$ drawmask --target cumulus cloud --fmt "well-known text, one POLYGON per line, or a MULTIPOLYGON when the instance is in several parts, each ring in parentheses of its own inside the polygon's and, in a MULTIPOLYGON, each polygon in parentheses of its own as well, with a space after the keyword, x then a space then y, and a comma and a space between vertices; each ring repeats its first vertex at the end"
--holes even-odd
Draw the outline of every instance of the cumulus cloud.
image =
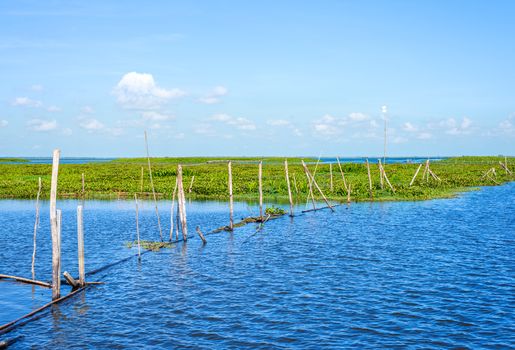
POLYGON ((228 91, 227 87, 221 86, 216 86, 211 92, 204 96, 199 99, 199 102, 206 104, 215 104, 220 102, 222 96, 223 96, 227 95, 228 91))
POLYGON ((220 122, 234 127, 240 130, 255 130, 256 126, 253 122, 248 119, 241 117, 233 117, 229 115, 225 114, 216 114, 209 118, 209 120, 217 122, 220 122))
POLYGON ((471 129, 472 122, 469 118, 465 117, 460 122, 453 118, 451 118, 444 120, 439 123, 439 126, 444 129, 445 133, 452 135, 459 135, 466 134, 470 133, 471 129))
POLYGON ((161 106, 171 100, 184 96, 185 92, 177 88, 171 89, 165 89, 158 86, 155 81, 153 75, 145 73, 129 72, 123 76, 113 90, 113 94, 117 97, 117 102, 125 108, 134 109, 155 109, 161 106))
POLYGON ((58 124, 56 120, 54 120, 30 119, 27 123, 27 125, 31 130, 40 132, 44 132, 51 131, 56 129, 58 124))
POLYGON ((41 101, 34 100, 27 97, 17 97, 12 101, 12 105, 15 106, 33 107, 38 108, 36 107, 40 107, 43 105, 41 101))
POLYGON ((7 120, 0 120, 0 128, 7 127, 8 123, 9 124, 7 120))

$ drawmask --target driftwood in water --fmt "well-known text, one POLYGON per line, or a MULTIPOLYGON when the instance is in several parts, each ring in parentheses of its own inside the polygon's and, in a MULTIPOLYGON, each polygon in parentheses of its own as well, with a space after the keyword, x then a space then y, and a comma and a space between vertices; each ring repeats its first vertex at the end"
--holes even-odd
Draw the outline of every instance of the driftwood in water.
POLYGON ((199 226, 197 226, 196 229, 196 231, 201 239, 204 245, 205 243, 206 245, 207 241, 204 236, 202 232, 201 231, 199 226))
POLYGON ((158 223, 158 227, 160 236, 160 240, 163 241, 163 236, 161 226, 160 218, 158 208, 156 195, 154 186, 153 181, 151 167, 149 152, 147 134, 146 130, 144 133, 145 137, 145 142, 147 158, 148 163, 149 175, 154 202, 157 219, 158 223))
POLYGON ((78 281, 73 278, 66 270, 63 274, 64 277, 68 284, 74 288, 74 289, 81 285, 78 281))
POLYGON ((58 225, 58 221, 56 205, 58 172, 59 167, 60 149, 53 150, 53 154, 50 199, 50 220, 51 228, 52 250, 52 299, 56 301, 60 296, 60 237, 58 225))
POLYGON ((23 336, 16 336, 16 337, 9 339, 5 339, 7 340, 0 341, 0 349, 5 349, 9 347, 9 345, 13 344, 14 343, 23 338, 23 336))
MULTIPOLYGON (((269 220, 271 220, 279 218, 287 214, 268 214, 266 218, 256 217, 251 217, 243 218, 241 221, 234 223, 233 228, 240 227, 244 226, 251 223, 263 223, 269 220)), ((232 229, 228 226, 222 226, 210 232, 212 233, 216 233, 224 231, 230 231, 234 230, 232 229)))
POLYGON ((45 282, 32 279, 30 279, 22 277, 10 275, 0 274, 0 279, 11 279, 16 281, 19 282, 36 285, 48 288, 52 288, 52 284, 45 282))
POLYGON ((36 242, 37 235, 37 231, 39 224, 39 202, 42 186, 41 177, 39 177, 38 180, 38 189, 36 201, 36 213, 34 226, 33 241, 33 249, 32 262, 31 267, 32 279, 35 279, 35 262, 36 254, 37 240, 36 242))
POLYGON ((340 204, 336 204, 334 205, 328 206, 316 208, 314 209, 307 209, 302 211, 302 213, 312 212, 315 211, 327 209, 332 209, 330 210, 334 211, 334 207, 340 206, 340 204))

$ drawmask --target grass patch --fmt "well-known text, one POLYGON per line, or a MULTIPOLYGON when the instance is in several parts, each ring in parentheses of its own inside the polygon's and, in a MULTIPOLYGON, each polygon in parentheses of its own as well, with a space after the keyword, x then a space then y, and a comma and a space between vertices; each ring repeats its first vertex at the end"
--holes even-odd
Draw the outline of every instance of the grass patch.
MULTIPOLYGON (((176 246, 172 243, 168 242, 160 242, 152 241, 140 240, 140 245, 143 250, 159 251, 160 249, 165 248, 172 248, 176 246)), ((125 246, 128 248, 138 247, 138 242, 136 241, 132 241, 134 242, 126 242, 125 246)))

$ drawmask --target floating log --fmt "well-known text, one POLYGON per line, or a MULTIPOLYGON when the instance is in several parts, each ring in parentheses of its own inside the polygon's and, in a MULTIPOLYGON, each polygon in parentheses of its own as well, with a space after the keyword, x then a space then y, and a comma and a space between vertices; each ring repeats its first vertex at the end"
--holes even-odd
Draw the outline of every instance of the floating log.
POLYGON ((294 216, 293 207, 293 200, 291 190, 289 175, 288 168, 288 163, 286 158, 284 163, 285 167, 285 174, 287 185, 288 194, 289 198, 290 208, 290 217, 292 217, 294 216))
POLYGON ((84 287, 85 284, 85 273, 84 250, 84 237, 83 214, 83 206, 79 205, 77 208, 77 230, 78 252, 78 258, 79 280, 79 284, 84 287))
POLYGON ((238 222, 234 223, 233 228, 232 230, 229 226, 222 226, 207 233, 206 234, 206 235, 210 234, 217 233, 224 231, 231 231, 235 228, 244 226, 250 223, 260 223, 264 224, 266 221, 270 220, 277 219, 287 214, 268 214, 266 218, 256 217, 249 217, 245 218, 238 222))
POLYGON ((81 285, 78 281, 76 281, 66 270, 63 274, 68 284, 74 288, 72 289, 74 289, 81 285))
POLYGON ((204 244, 208 243, 207 242, 202 232, 201 231, 199 226, 197 226, 196 229, 196 231, 201 239, 203 243, 204 244))
POLYGON ((52 284, 46 282, 40 281, 34 279, 30 279, 22 277, 10 275, 0 274, 0 279, 11 279, 19 282, 36 285, 48 288, 52 288, 52 284))
POLYGON ((149 175, 154 202, 157 219, 158 223, 158 227, 160 236, 160 240, 163 241, 163 236, 161 226, 160 218, 158 208, 156 195, 154 186, 153 182, 149 152, 147 134, 146 130, 144 133, 145 138, 145 142, 147 158, 148 163, 149 175))
POLYGON ((325 196, 317 183, 314 178, 310 173, 309 170, 303 160, 302 159, 302 164, 307 175, 308 175, 308 179, 310 177, 312 181, 315 186, 326 203, 328 207, 330 207, 333 212, 334 210, 329 202, 325 196))
POLYGON ((420 164, 417 169, 409 185, 411 187, 413 184, 423 164, 420 164))
POLYGON ((0 342, 0 349, 5 349, 9 347, 9 345, 11 345, 19 340, 23 338, 23 336, 16 336, 16 337, 9 339, 1 341, 0 342))
POLYGON ((229 226, 232 230, 234 226, 233 213, 233 196, 232 177, 232 163, 230 160, 228 163, 228 180, 229 200, 230 220, 229 226))
POLYGON ((262 161, 259 162, 258 171, 258 177, 259 197, 259 207, 260 217, 263 218, 263 193, 262 174, 262 161))
POLYGON ((50 199, 50 220, 51 228, 52 250, 52 299, 54 300, 59 299, 60 295, 60 236, 58 230, 58 222, 56 206, 57 188, 58 172, 59 166, 60 150, 56 148, 53 152, 50 199))
POLYGON ((339 204, 335 204, 335 205, 321 207, 314 209, 307 209, 302 211, 302 213, 312 212, 315 211, 327 209, 332 209, 330 210, 334 211, 334 207, 340 206, 339 204))
POLYGON ((35 260, 36 256, 37 240, 36 241, 37 235, 37 231, 39 224, 39 202, 42 186, 41 177, 39 177, 38 180, 38 189, 36 201, 36 211, 34 227, 33 240, 33 247, 32 262, 31 267, 32 279, 35 279, 35 260))

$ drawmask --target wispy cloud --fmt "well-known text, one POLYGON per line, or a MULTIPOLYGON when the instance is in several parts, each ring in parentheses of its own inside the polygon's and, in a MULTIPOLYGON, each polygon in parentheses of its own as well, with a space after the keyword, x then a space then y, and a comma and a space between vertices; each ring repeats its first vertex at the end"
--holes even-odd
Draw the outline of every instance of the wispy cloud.
POLYGON ((56 129, 58 125, 56 120, 31 119, 27 123, 27 125, 31 130, 40 132, 44 132, 51 131, 56 129))
POLYGON ((211 92, 204 96, 199 99, 199 102, 206 104, 215 104, 220 102, 222 96, 223 96, 227 95, 228 91, 227 87, 221 86, 216 86, 211 92))
POLYGON ((15 106, 33 107, 36 108, 40 107, 43 105, 41 101, 31 99, 27 97, 17 97, 12 101, 12 105, 15 106))
POLYGON ((224 123, 224 124, 232 126, 240 130, 245 130, 249 131, 254 130, 256 129, 256 125, 251 121, 248 119, 241 117, 233 117, 229 115, 225 114, 216 114, 209 118, 210 121, 224 123))
POLYGON ((185 92, 177 88, 171 89, 166 89, 158 86, 151 74, 145 73, 129 72, 123 76, 113 90, 113 93, 116 97, 118 102, 122 107, 132 109, 156 109, 173 99, 179 98, 185 95, 185 92))

